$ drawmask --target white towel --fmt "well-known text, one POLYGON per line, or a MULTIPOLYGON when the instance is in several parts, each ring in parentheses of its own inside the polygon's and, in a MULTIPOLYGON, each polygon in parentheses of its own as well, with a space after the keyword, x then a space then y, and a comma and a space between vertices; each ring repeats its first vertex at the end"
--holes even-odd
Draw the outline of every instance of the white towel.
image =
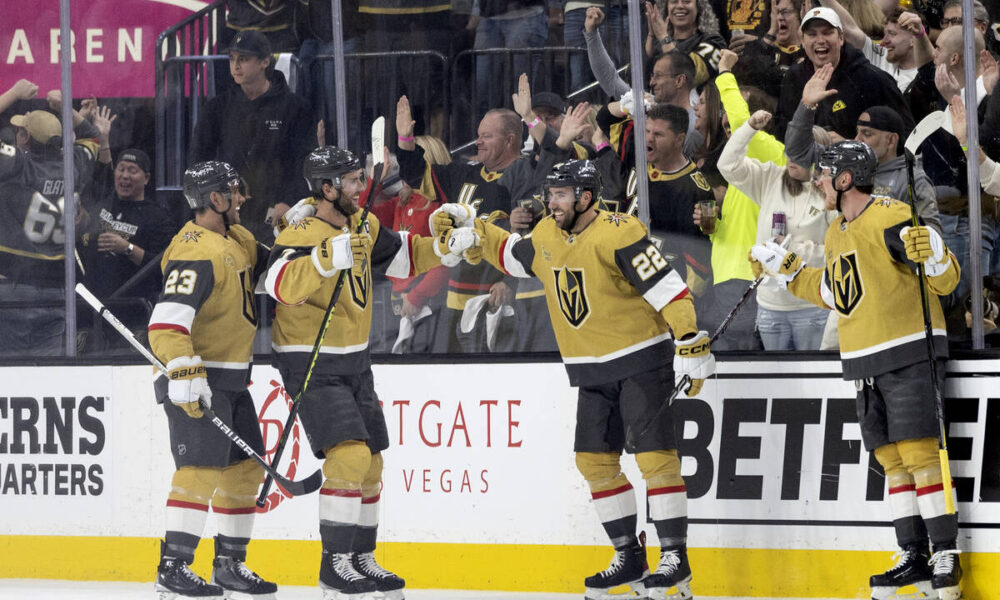
MULTIPOLYGON (((463 333, 472 332, 479 314, 488 304, 490 294, 485 294, 474 297, 467 301, 463 311, 460 323, 460 328, 463 333)), ((486 321, 487 347, 489 351, 493 350, 500 319, 504 317, 511 317, 515 315, 514 307, 504 304, 498 310, 492 311, 487 310, 485 321, 486 321)))
POLYGON ((418 321, 432 314, 432 311, 429 306, 424 305, 415 317, 401 317, 398 335, 391 351, 394 354, 403 354, 403 346, 405 342, 413 337, 415 330, 415 326, 418 321))

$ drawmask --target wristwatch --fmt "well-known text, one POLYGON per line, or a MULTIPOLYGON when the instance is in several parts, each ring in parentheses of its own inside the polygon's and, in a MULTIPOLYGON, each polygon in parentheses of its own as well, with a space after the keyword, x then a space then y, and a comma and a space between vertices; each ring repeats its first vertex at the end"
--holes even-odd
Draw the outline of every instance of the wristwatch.
POLYGON ((659 40, 659 44, 662 46, 663 45, 669 44, 673 42, 673 37, 668 34, 659 40))
POLYGON ((132 256, 132 255, 134 251, 134 244, 130 243, 129 243, 124 253, 125 256, 132 256))

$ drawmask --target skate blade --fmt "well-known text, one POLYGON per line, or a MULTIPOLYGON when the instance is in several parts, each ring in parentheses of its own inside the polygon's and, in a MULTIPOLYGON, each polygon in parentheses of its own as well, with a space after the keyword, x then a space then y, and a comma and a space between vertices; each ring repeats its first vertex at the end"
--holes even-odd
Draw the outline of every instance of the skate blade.
POLYGON ((327 588, 322 585, 323 589, 322 600, 382 600, 384 597, 381 592, 366 592, 355 594, 347 594, 334 589, 327 588))
POLYGON ((645 600, 648 598, 645 588, 641 581, 638 581, 609 588, 587 588, 584 597, 587 600, 615 600, 634 599, 645 600))
POLYGON ((223 597, 227 600, 277 600, 277 593, 253 594, 229 590, 224 590, 223 597))
POLYGON ((940 600, 961 600, 963 596, 962 595, 961 586, 950 586, 952 587, 940 588, 937 590, 940 600))
POLYGON ((225 600, 225 595, 194 597, 171 591, 164 587, 158 583, 154 583, 154 591, 157 595, 157 600, 225 600))
POLYGON ((383 591, 380 592, 382 600, 405 600, 404 592, 403 589, 398 589, 396 590, 383 591))
POLYGON ((938 598, 937 594, 932 587, 930 581, 921 581, 914 584, 895 588, 887 586, 883 586, 872 588, 872 600, 916 600, 938 598))
POLYGON ((690 576, 679 582, 673 588, 648 588, 648 595, 649 600, 691 600, 693 595, 690 584, 692 578, 690 576), (675 590, 673 593, 669 590, 675 590))

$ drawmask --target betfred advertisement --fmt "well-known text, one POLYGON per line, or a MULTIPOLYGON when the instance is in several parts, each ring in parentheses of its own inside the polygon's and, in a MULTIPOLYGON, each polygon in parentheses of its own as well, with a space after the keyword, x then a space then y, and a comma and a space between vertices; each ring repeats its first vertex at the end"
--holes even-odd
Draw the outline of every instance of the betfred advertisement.
MULTIPOLYGON (((154 93, 154 55, 156 38, 160 33, 209 4, 200 0, 92 0, 71 3, 72 50, 74 97, 152 97, 154 93)), ((37 2, 29 0, 7 0, 4 4, 3 26, 0 30, 0 56, 3 60, 4 79, 8 85, 22 78, 37 84, 43 97, 47 91, 60 88, 60 50, 61 44, 59 2, 37 2)))
MULTIPOLYGON (((78 519, 77 510, 93 518, 113 519, 117 474, 115 469, 117 418, 113 400, 112 367, 60 368, 45 369, 43 377, 0 377, 0 504, 6 514, 15 514, 24 520, 45 519, 56 524, 78 519)), ((35 375, 41 375, 43 370, 34 370, 35 375)))

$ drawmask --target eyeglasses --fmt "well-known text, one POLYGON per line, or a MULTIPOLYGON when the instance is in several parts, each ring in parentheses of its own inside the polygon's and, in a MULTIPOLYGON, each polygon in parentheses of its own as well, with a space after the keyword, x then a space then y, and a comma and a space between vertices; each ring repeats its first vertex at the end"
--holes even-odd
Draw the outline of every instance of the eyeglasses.
POLYGON ((791 17, 799 13, 797 10, 791 9, 782 9, 777 12, 777 14, 782 17, 791 17))
POLYGON ((956 25, 961 25, 962 21, 961 16, 956 18, 946 19, 942 18, 940 21, 942 28, 945 28, 956 25))

